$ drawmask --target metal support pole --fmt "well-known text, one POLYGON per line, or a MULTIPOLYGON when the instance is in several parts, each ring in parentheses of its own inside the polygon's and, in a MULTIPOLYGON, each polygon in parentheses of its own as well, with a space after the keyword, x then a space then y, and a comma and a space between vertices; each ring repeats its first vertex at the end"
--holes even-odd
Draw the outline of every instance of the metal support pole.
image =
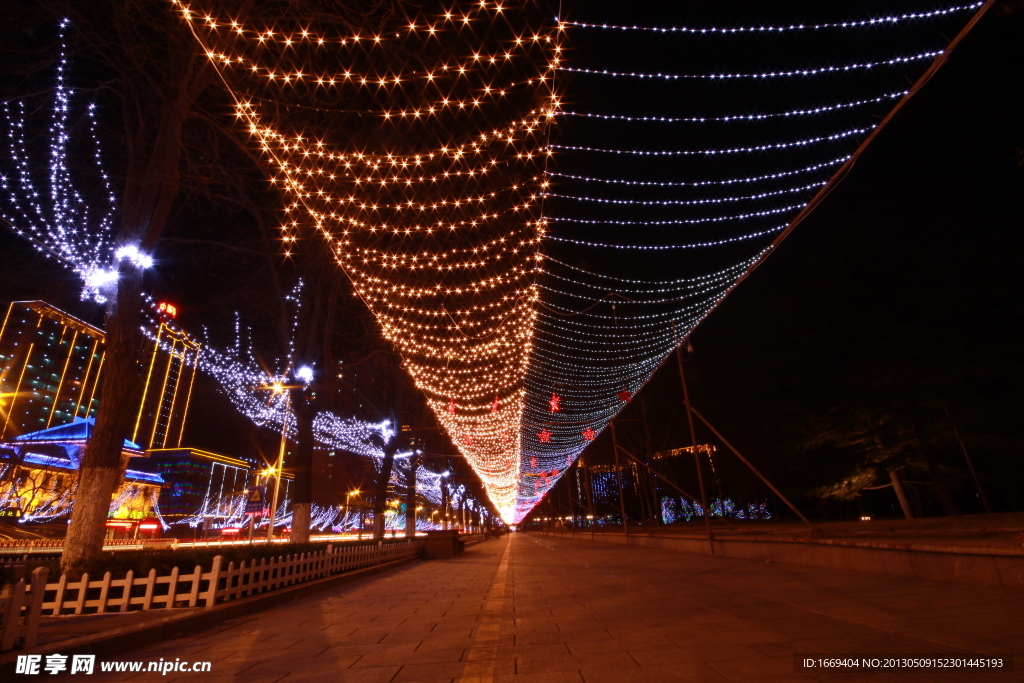
POLYGON ((610 421, 613 443, 614 458, 620 505, 620 511, 624 534, 628 539, 629 534, 625 508, 622 478, 618 449, 617 437, 614 420, 610 421))
POLYGON ((711 553, 715 555, 714 538, 710 522, 710 510, 707 504, 706 493, 701 464, 698 451, 698 447, 693 419, 693 412, 690 402, 682 358, 682 346, 676 349, 679 372, 684 395, 684 399, 691 439, 692 447, 697 473, 702 506, 711 553))
POLYGON ((691 412, 706 425, 723 444, 727 447, 776 495, 813 531, 813 526, 807 518, 777 489, 729 442, 711 425, 709 421, 698 412, 691 407, 691 412))
MULTIPOLYGON (((645 435, 646 455, 645 466, 653 455, 653 450, 647 415, 646 394, 641 393, 641 410, 645 435)), ((651 491, 651 498, 653 502, 653 510, 655 517, 654 523, 657 525, 663 522, 661 515, 661 502, 657 490, 657 483, 655 477, 649 475, 651 491)))
POLYGON ((953 422, 948 410, 944 407, 945 414, 960 446, 965 459, 986 513, 991 514, 993 511, 985 491, 977 475, 971 458, 967 450, 964 442, 954 422, 953 422))
MULTIPOLYGON (((636 455, 624 448, 620 447, 620 450, 634 461, 646 469, 652 476, 652 480, 655 476, 660 479, 668 485, 680 493, 696 505, 699 501, 672 481, 668 479, 663 475, 657 472, 653 467, 639 459, 636 455)), ((730 522, 723 516, 721 521, 731 529, 738 528, 730 522)))

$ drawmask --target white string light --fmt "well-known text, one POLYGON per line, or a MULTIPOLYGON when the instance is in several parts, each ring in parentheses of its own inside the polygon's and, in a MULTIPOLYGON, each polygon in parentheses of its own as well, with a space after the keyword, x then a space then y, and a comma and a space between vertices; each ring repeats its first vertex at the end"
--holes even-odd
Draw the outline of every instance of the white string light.
POLYGON ((712 27, 653 27, 591 23, 572 21, 562 21, 564 25, 578 28, 607 29, 626 31, 641 31, 658 33, 711 34, 775 33, 819 30, 836 28, 843 29, 869 27, 892 26, 908 21, 941 17, 959 12, 975 10, 984 3, 979 1, 968 5, 961 5, 925 12, 915 12, 850 21, 768 26, 712 27))
POLYGON ((713 117, 675 117, 653 116, 636 116, 605 114, 564 110, 558 112, 557 116, 571 116, 616 121, 668 123, 698 123, 744 121, 759 121, 780 118, 789 118, 803 116, 813 116, 830 112, 856 108, 866 105, 898 99, 906 95, 908 91, 902 91, 872 98, 832 105, 825 105, 812 108, 796 109, 778 113, 737 115, 732 115, 713 117))
POLYGON ((585 68, 581 67, 559 66, 558 69, 567 72, 614 77, 627 77, 641 79, 680 80, 721 80, 744 79, 766 79, 798 76, 803 77, 827 74, 835 74, 873 69, 883 66, 890 66, 935 58, 942 53, 941 51, 928 51, 905 57, 897 57, 886 60, 870 62, 862 62, 837 66, 833 65, 808 69, 801 69, 746 73, 690 74, 646 73, 623 72, 585 68))
POLYGON ((650 150, 597 148, 577 145, 568 145, 552 144, 551 148, 571 151, 578 151, 622 155, 653 156, 713 156, 726 154, 751 153, 808 146, 822 142, 833 141, 870 132, 874 127, 863 127, 850 129, 834 134, 792 141, 759 145, 719 149, 693 150, 650 150))
POLYGON ((722 185, 745 184, 777 179, 811 172, 827 168, 837 167, 849 159, 847 155, 827 161, 790 171, 784 171, 756 176, 716 180, 686 181, 651 181, 620 179, 612 179, 583 176, 550 171, 547 175, 586 182, 632 186, 663 187, 701 187, 722 185))

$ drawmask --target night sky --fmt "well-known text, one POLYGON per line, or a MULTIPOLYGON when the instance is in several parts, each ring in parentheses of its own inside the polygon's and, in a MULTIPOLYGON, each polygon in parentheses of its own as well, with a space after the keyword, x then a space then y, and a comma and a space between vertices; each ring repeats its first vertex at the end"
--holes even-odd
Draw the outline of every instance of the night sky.
MULTIPOLYGON (((1003 2, 987 15, 939 72, 876 139, 842 183, 755 273, 740 285, 691 336, 695 352, 687 366, 693 404, 790 495, 814 513, 849 517, 859 511, 855 504, 828 506, 806 496, 812 488, 841 479, 852 471, 852 458, 799 449, 804 430, 821 427, 827 416, 864 410, 866 414, 925 411, 940 443, 942 465, 966 478, 962 456, 950 441, 950 429, 934 414, 946 407, 965 436, 982 478, 1000 510, 1020 509, 1022 384, 1020 342, 1022 330, 1021 201, 1024 196, 1024 122, 1018 95, 1022 81, 1022 12, 1003 2)), ((654 451, 688 445, 677 367, 673 358, 645 389, 654 451)), ((734 497, 766 495, 730 456, 722 456, 719 467, 730 467, 734 497)), ((891 490, 868 494, 864 501, 875 514, 899 514, 891 490)), ((597 462, 611 461, 611 445, 605 435, 591 455, 597 462)), ((974 492, 964 485, 959 490, 966 510, 979 511, 974 492)), ((623 417, 638 417, 635 404, 623 417)))

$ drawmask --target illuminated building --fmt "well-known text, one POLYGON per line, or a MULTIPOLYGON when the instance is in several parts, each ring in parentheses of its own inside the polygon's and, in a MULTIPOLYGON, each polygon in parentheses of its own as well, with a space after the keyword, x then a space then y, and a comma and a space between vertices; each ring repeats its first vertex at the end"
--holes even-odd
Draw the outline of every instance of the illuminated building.
MULTIPOLYGON (((199 511, 204 511, 217 517, 231 517, 238 500, 245 495, 246 487, 254 484, 257 473, 254 463, 193 448, 175 448, 171 449, 156 449, 147 452, 158 473, 171 484, 161 494, 160 503, 162 515, 171 524, 194 515, 199 511)), ((287 483, 283 488, 283 492, 287 492, 287 483)))
MULTIPOLYGON (((73 504, 78 483, 79 465, 94 427, 93 418, 78 418, 74 422, 22 435, 0 444, 0 509, 13 512, 24 521, 45 521, 68 515, 73 504)), ((125 440, 122 449, 122 465, 124 472, 120 485, 112 497, 110 517, 118 519, 141 519, 159 515, 157 503, 164 480, 153 468, 151 463, 137 444, 125 440)))
POLYGON ((98 380, 103 362, 103 331, 40 301, 11 302, 0 328, 0 384, 2 419, 0 423, 0 439, 6 439, 72 422, 77 418, 94 417, 98 406, 98 380))
MULTIPOLYGON (((655 453, 651 456, 654 461, 678 457, 684 454, 692 454, 694 450, 694 446, 688 446, 655 453)), ((697 452, 706 454, 711 458, 717 451, 716 445, 711 444, 698 444, 696 447, 697 452)))
MULTIPOLYGON (((613 465, 599 464, 590 466, 591 485, 593 498, 595 503, 618 503, 618 484, 616 474, 616 467, 613 465)), ((619 466, 618 470, 623 473, 625 469, 619 466)))
MULTIPOLYGON (((77 419, 95 417, 98 407, 100 382, 104 360, 104 332, 42 301, 11 302, 0 328, 0 440, 73 422, 77 419)), ((129 440, 145 449, 180 446, 197 366, 200 345, 162 321, 140 361, 144 375, 144 387, 129 440)), ((170 314, 166 307, 161 313, 170 314)))
POLYGON ((131 439, 149 449, 180 447, 191 394, 197 370, 200 345, 193 341, 183 332, 161 321, 152 347, 148 353, 145 384, 131 439))

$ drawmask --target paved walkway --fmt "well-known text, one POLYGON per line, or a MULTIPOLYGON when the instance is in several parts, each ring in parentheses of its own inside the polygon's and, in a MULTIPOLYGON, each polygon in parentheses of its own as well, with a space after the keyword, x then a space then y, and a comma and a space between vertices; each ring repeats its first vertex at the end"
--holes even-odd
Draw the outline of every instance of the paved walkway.
MULTIPOLYGON (((328 681, 371 683, 418 681, 499 681, 511 683, 629 683, 635 681, 1024 681, 1024 673, 943 672, 794 675, 792 653, 1024 653, 1024 590, 921 581, 706 556, 524 534, 478 544, 454 560, 422 562, 295 601, 208 631, 123 654, 124 660, 212 661, 210 674, 95 674, 86 681, 155 680, 237 681, 241 683, 328 681)), ((1024 657, 1017 656, 1018 670, 1024 670, 1024 657)))

